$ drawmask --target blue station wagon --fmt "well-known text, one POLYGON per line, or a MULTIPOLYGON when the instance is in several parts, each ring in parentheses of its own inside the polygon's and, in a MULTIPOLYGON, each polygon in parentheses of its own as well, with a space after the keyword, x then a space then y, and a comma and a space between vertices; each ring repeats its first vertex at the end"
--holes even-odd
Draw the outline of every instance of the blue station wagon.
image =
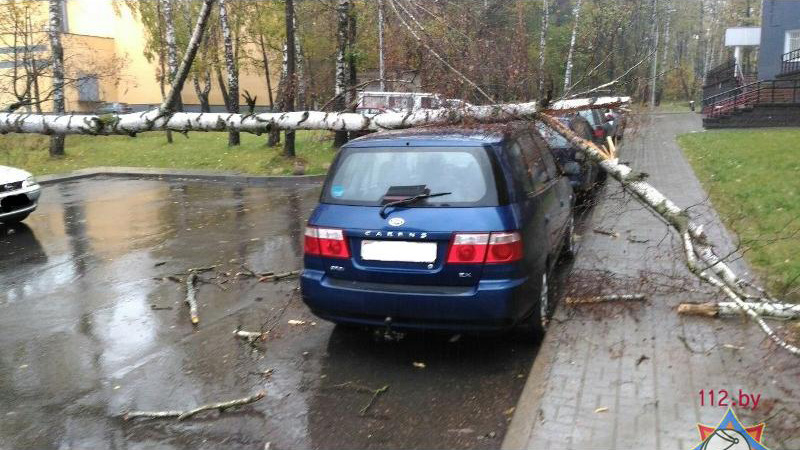
POLYGON ((551 311, 548 276, 560 254, 574 252, 573 192, 568 179, 561 174, 544 140, 538 135, 531 122, 463 128, 426 128, 376 133, 352 141, 342 147, 329 171, 318 206, 311 215, 304 236, 304 268, 301 278, 302 299, 317 316, 336 323, 411 329, 468 330, 502 330, 524 323, 541 332, 551 311))

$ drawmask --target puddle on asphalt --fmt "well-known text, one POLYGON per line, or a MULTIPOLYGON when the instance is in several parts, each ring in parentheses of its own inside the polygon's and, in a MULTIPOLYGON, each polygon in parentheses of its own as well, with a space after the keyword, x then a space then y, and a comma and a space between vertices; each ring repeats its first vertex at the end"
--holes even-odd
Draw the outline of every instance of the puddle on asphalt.
POLYGON ((303 224, 318 199, 318 186, 261 187, 192 181, 93 179, 45 187, 39 209, 22 225, 0 230, 0 413, 1 446, 45 448, 219 448, 262 448, 267 441, 275 448, 422 447, 498 448, 509 417, 502 413, 515 404, 537 346, 513 336, 465 337, 452 344, 447 336, 412 336, 400 342, 375 341, 369 334, 337 328, 312 316, 299 299, 296 280, 261 283, 251 278, 234 279, 242 264, 257 272, 294 270, 301 266, 303 224), (118 416, 128 410, 185 409, 202 404, 246 396, 266 387, 267 397, 258 403, 220 415, 210 413, 185 422, 166 420, 123 422, 118 416), (228 276, 225 285, 198 284, 201 323, 195 330, 190 323, 182 285, 162 278, 216 263, 228 276), (233 337, 232 331, 239 327, 250 330, 271 329, 270 338, 257 350, 233 337), (389 386, 362 417, 359 412, 371 398, 358 390, 334 387, 348 382, 375 388, 389 386), (290 318, 307 322, 302 325, 288 325, 290 318), (413 362, 425 362, 425 368, 414 367, 413 362), (273 369, 268 379, 261 373, 273 369))

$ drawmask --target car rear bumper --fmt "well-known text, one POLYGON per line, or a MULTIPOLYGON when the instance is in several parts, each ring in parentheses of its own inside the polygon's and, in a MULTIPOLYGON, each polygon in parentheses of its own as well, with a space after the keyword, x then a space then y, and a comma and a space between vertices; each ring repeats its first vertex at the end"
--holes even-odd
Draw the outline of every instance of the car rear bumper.
POLYGON ((520 318, 521 312, 530 310, 530 306, 524 307, 521 291, 527 279, 482 280, 476 286, 423 286, 349 281, 329 277, 322 271, 305 269, 301 277, 302 299, 317 316, 333 322, 377 326, 385 325, 387 317, 391 318, 392 328, 444 330, 502 330, 514 326, 520 318))
POLYGON ((22 215, 26 215, 35 210, 38 204, 38 200, 40 196, 41 189, 37 186, 16 191, 0 193, 0 221, 12 219, 22 215))

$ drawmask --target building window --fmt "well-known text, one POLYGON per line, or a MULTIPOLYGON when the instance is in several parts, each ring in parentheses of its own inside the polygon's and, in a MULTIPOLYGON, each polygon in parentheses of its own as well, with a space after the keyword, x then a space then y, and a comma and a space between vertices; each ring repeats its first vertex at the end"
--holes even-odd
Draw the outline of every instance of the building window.
POLYGON ((786 32, 785 46, 784 53, 788 53, 796 50, 800 50, 800 30, 790 30, 786 32))
POLYGON ((93 75, 84 75, 77 81, 78 97, 78 102, 96 102, 100 101, 100 96, 98 78, 93 75))

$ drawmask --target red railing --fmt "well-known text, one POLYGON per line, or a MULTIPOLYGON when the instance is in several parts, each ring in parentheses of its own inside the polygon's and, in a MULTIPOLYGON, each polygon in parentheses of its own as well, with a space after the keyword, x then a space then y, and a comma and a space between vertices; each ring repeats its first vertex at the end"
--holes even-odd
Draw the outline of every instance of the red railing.
POLYGON ((715 117, 730 114, 736 111, 760 104, 777 104, 800 103, 800 80, 771 80, 752 83, 703 99, 702 113, 707 117, 715 117))

